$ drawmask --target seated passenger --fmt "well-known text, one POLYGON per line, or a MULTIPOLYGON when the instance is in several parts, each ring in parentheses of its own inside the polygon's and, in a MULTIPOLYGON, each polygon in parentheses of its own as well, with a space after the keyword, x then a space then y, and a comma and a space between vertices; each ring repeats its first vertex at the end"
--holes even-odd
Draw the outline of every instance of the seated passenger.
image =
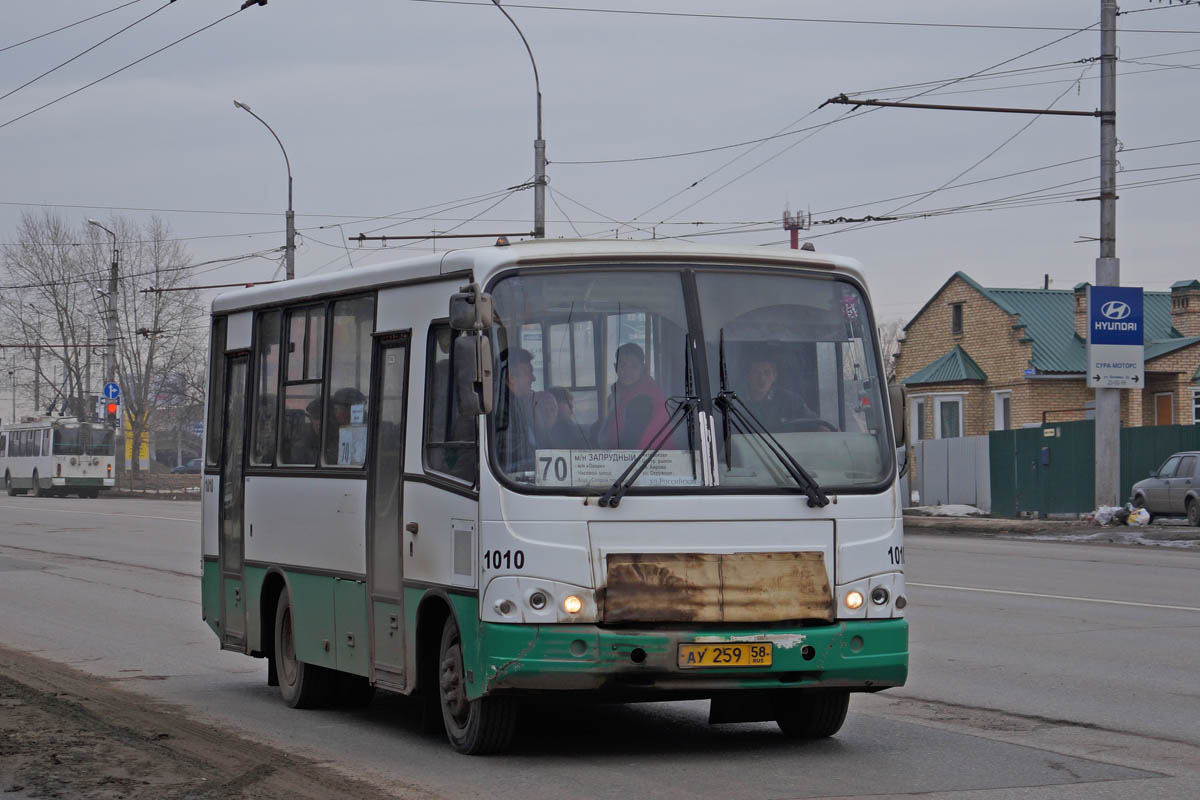
POLYGON ((549 442, 547 446, 556 449, 588 449, 590 445, 582 427, 575 419, 573 409, 574 398, 568 389, 561 387, 551 387, 548 391, 557 400, 557 416, 549 432, 549 442))
POLYGON ((599 447, 610 449, 642 449, 652 444, 655 436, 669 418, 665 405, 665 396, 645 368, 644 350, 635 343, 626 343, 617 349, 615 368, 618 376, 608 400, 608 415, 598 425, 595 439, 599 447))

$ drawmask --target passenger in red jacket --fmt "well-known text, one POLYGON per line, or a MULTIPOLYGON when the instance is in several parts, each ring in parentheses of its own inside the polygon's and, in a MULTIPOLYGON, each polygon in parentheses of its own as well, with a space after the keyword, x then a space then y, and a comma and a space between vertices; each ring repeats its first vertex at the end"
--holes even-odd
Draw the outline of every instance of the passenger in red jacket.
POLYGON ((595 440, 598 447, 612 449, 641 449, 651 445, 655 435, 668 420, 664 394, 646 370, 644 351, 635 343, 626 343, 618 348, 616 355, 617 380, 608 401, 608 415, 600 424, 595 440))

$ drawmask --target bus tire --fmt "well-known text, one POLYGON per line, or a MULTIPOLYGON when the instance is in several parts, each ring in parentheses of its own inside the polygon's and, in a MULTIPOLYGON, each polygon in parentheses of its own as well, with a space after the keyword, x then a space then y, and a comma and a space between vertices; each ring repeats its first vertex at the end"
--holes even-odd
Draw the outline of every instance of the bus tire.
POLYGON ((795 739, 815 739, 831 737, 839 731, 845 720, 848 708, 849 692, 845 690, 800 690, 795 692, 785 701, 784 708, 776 719, 777 724, 785 737, 795 739))
POLYGON ((329 672, 322 667, 299 661, 296 656, 292 608, 288 592, 284 588, 279 597, 276 612, 274 635, 276 668, 278 673, 280 693, 283 700, 290 708, 313 708, 322 704, 326 698, 330 679, 329 672))
POLYGON ((10 472, 6 471, 5 478, 5 486, 6 492, 9 497, 14 497, 18 495, 18 491, 14 488, 10 472))
POLYGON ((460 634, 452 615, 445 621, 440 642, 438 664, 438 693, 442 715, 448 739, 455 750, 463 754, 478 755, 502 752, 508 748, 515 734, 518 706, 513 697, 487 696, 472 700, 467 698, 460 634))
POLYGON ((32 486, 28 493, 32 497, 40 497, 45 494, 40 486, 38 473, 35 469, 32 476, 32 486))

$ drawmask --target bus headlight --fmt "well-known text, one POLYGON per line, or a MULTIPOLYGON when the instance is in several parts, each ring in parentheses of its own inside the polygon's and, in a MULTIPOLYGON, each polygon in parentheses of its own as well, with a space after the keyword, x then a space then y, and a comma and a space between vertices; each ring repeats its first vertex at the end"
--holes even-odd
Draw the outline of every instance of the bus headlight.
POLYGON ((857 610, 863 606, 864 600, 863 594, 856 590, 852 590, 845 595, 844 602, 847 608, 851 610, 857 610))
POLYGON ((520 577, 513 575, 500 575, 489 580, 481 593, 480 614, 483 622, 538 624, 569 623, 574 624, 593 623, 598 620, 597 602, 594 590, 582 586, 544 579, 520 577))
POLYGON ((887 604, 890 596, 888 590, 882 586, 875 586, 871 592, 871 602, 879 607, 887 604))

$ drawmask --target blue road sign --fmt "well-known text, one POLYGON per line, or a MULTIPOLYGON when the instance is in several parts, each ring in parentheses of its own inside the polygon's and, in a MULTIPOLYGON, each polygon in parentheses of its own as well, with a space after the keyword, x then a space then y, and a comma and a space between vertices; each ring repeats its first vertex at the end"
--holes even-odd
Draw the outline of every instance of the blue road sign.
POLYGON ((1092 286, 1089 307, 1089 340, 1094 344, 1131 345, 1142 346, 1144 342, 1143 309, 1143 290, 1139 287, 1092 286))
POLYGON ((1144 319, 1143 290, 1139 287, 1091 286, 1088 291, 1088 304, 1086 348, 1087 356, 1087 385, 1092 388, 1120 388, 1141 389, 1144 385, 1144 319))
POLYGON ((115 382, 107 382, 103 389, 103 396, 109 400, 114 400, 120 397, 120 390, 119 385, 115 382))
POLYGON ((188 430, 191 435, 198 437, 202 436, 204 431, 204 426, 202 422, 194 422, 189 424, 188 430))

